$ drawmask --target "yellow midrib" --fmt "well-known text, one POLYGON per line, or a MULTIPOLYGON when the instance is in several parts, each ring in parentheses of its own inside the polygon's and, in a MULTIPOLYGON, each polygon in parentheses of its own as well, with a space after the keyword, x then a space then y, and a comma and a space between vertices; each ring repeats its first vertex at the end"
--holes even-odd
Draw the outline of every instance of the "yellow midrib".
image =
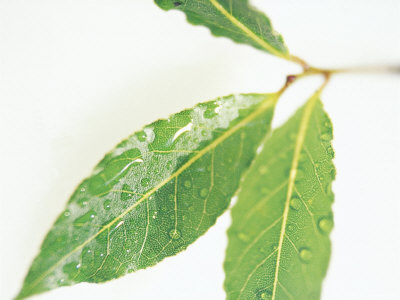
POLYGON ((295 148, 291 167, 289 175, 288 189, 286 197, 285 205, 284 209, 279 241, 278 250, 275 273, 271 300, 276 300, 276 290, 278 282, 280 261, 282 248, 286 227, 290 204, 290 200, 292 196, 293 192, 297 169, 300 155, 304 142, 308 125, 312 111, 314 107, 315 103, 319 97, 320 90, 309 99, 309 100, 305 107, 297 136, 295 148))
POLYGON ((262 39, 258 36, 246 26, 231 14, 216 0, 209 0, 212 5, 230 21, 230 22, 241 30, 264 49, 272 54, 285 59, 289 59, 290 55, 286 54, 280 52, 262 39))
POLYGON ((125 210, 125 211, 102 228, 95 234, 89 238, 83 243, 64 256, 56 263, 44 273, 34 281, 31 283, 29 290, 31 290, 40 282, 45 278, 70 256, 77 251, 81 249, 106 230, 127 214, 158 190, 174 178, 178 176, 209 151, 217 146, 238 130, 246 125, 269 108, 275 105, 280 95, 281 94, 267 94, 260 107, 244 119, 216 139, 211 143, 201 150, 197 152, 197 154, 190 159, 180 168, 169 177, 165 179, 156 186, 147 192, 136 202, 125 210))

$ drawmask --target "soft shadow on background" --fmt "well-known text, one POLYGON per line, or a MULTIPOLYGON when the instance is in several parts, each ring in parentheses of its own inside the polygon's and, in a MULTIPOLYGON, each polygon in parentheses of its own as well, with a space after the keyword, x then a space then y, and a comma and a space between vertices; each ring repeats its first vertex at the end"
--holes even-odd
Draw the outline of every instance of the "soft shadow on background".
MULTIPOLYGON (((0 249, 0 299, 9 299, 16 294, 43 238, 75 187, 91 170, 104 154, 122 139, 146 124, 203 101, 227 94, 243 92, 274 92, 282 85, 286 74, 299 72, 298 67, 245 46, 236 45, 225 39, 211 37, 207 29, 188 25, 181 13, 164 13, 150 1, 129 0, 111 1, 2 1, 0 6, 0 130, 2 143, 0 149, 1 231, 2 241, 0 249)), ((400 244, 398 234, 400 217, 397 186, 399 181, 400 83, 399 77, 387 75, 344 75, 333 79, 323 94, 323 100, 334 124, 337 176, 334 186, 336 197, 334 208, 335 228, 332 234, 333 251, 322 299, 396 299, 400 265, 398 255, 400 244)), ((323 1, 261 1, 253 1, 270 16, 275 27, 284 37, 292 52, 319 66, 340 67, 346 65, 400 62, 400 4, 396 1, 323 1)), ((230 222, 229 214, 224 214, 212 229, 184 252, 153 267, 101 285, 82 284, 56 290, 31 299, 199 299, 224 299, 222 265, 226 243, 225 231, 230 222)), ((320 84, 320 78, 310 78, 293 86, 282 98, 277 108, 274 125, 279 126, 320 84)))

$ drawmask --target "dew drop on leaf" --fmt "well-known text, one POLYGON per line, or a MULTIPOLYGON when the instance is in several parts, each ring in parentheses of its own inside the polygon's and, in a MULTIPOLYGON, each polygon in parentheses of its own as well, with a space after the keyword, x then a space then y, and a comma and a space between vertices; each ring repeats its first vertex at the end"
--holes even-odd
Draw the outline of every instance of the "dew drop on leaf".
POLYGON ((299 254, 301 261, 305 263, 309 263, 311 261, 312 257, 312 252, 307 248, 302 248, 301 250, 300 248, 299 254))
POLYGON ((77 200, 78 205, 81 207, 85 207, 87 205, 88 201, 88 199, 86 198, 81 198, 77 200))
POLYGON ((89 211, 83 215, 75 219, 74 224, 78 225, 80 224, 84 224, 88 222, 93 220, 96 216, 96 214, 94 210, 91 210, 89 211))
POLYGON ((300 209, 301 205, 301 202, 299 198, 295 197, 293 197, 290 201, 290 207, 295 210, 296 210, 296 211, 300 209))
POLYGON ((272 292, 269 290, 262 289, 264 290, 260 290, 256 292, 257 298, 258 299, 263 300, 267 300, 272 298, 272 292))
POLYGON ((212 118, 217 115, 217 114, 214 109, 207 109, 204 113, 204 117, 208 119, 212 118))
POLYGON ((333 221, 329 218, 324 217, 319 220, 318 225, 319 229, 324 233, 330 233, 333 228, 333 221))
POLYGON ((123 201, 126 201, 132 198, 132 193, 133 191, 128 184, 124 184, 122 187, 122 191, 120 195, 120 199, 123 201))
POLYGON ((151 180, 147 178, 143 178, 141 181, 141 185, 144 187, 147 187, 149 185, 150 181, 151 180))
POLYGON ((250 239, 249 238, 246 234, 243 233, 239 233, 238 235, 239 239, 245 242, 246 242, 250 239))
POLYGON ((266 174, 268 170, 267 166, 261 166, 259 169, 259 173, 262 174, 266 174))
POLYGON ((104 209, 106 210, 110 210, 111 206, 111 201, 109 200, 105 200, 103 204, 104 209))
POLYGON ((143 131, 140 132, 136 134, 136 135, 138 139, 140 142, 144 142, 145 141, 147 136, 145 132, 143 131))
POLYGON ((200 190, 200 196, 204 198, 205 197, 207 196, 208 192, 209 191, 205 188, 204 188, 200 190))
POLYGON ((320 136, 321 140, 326 141, 330 141, 332 138, 332 134, 328 133, 325 133, 320 136))

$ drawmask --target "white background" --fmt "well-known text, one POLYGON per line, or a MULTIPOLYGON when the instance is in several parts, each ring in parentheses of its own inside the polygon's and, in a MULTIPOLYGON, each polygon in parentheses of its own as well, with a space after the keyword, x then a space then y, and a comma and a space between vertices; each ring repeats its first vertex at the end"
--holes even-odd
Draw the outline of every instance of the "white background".
MULTIPOLYGON (((236 45, 227 39, 212 37, 207 29, 188 25, 182 13, 162 11, 149 0, 62 0, 0 0, 0 158, 1 240, 0 245, 1 299, 9 299, 16 294, 44 236, 78 182, 87 175, 104 154, 122 139, 145 124, 203 101, 231 93, 248 92, 274 92, 282 85, 286 74, 300 71, 297 66, 243 45, 236 45)), ((400 75, 353 75, 336 76, 323 93, 323 101, 334 122, 337 176, 334 188, 336 196, 334 208, 336 225, 332 234, 333 254, 323 290, 323 299, 399 299, 399 221, 400 75)), ((291 52, 320 67, 338 67, 363 64, 400 64, 400 5, 398 0, 272 1, 253 1, 270 16, 276 29, 283 35, 291 52)), ((101 285, 82 284, 49 292, 33 299, 224 299, 222 265, 226 243, 225 231, 231 221, 226 213, 211 230, 186 251, 155 266, 101 285)), ((276 113, 275 126, 283 122, 320 84, 321 78, 311 78, 294 84, 280 101, 276 113)))

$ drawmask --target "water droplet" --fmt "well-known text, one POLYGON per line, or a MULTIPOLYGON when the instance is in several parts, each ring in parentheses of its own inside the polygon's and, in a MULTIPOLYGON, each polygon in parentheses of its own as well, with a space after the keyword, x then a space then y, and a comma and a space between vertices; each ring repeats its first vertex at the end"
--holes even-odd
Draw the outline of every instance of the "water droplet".
POLYGON ((325 133, 320 136, 321 140, 326 141, 330 141, 332 139, 332 135, 329 133, 325 133))
POLYGON ((96 212, 93 210, 91 210, 89 211, 83 215, 79 217, 74 220, 74 224, 78 225, 80 224, 84 224, 90 221, 94 220, 94 219, 96 216, 96 212))
POLYGON ((86 190, 83 186, 80 190, 81 192, 85 192, 86 190))
POLYGON ((200 196, 204 198, 205 197, 206 197, 208 193, 208 189, 204 188, 200 190, 200 196))
POLYGON ((305 263, 309 263, 311 261, 312 257, 312 252, 307 248, 302 248, 301 250, 300 248, 299 255, 301 260, 305 263))
POLYGON ((170 231, 169 234, 170 237, 175 240, 179 239, 181 236, 180 232, 178 230, 174 229, 170 231))
POLYGON ((132 198, 133 194, 133 190, 131 188, 128 184, 124 184, 122 187, 120 194, 120 198, 122 201, 126 201, 132 198))
POLYGON ((296 210, 296 211, 300 209, 301 205, 301 200, 297 197, 293 197, 290 201, 290 207, 295 210, 296 210))
POLYGON ((143 178, 141 181, 141 185, 144 187, 147 187, 149 185, 150 181, 151 180, 147 178, 143 178))
POLYGON ((81 207, 85 207, 87 205, 88 201, 88 199, 86 198, 81 198, 77 200, 78 205, 81 207))
POLYGON ((110 210, 111 206, 111 201, 109 200, 105 200, 103 204, 104 209, 106 210, 110 210))
MULTIPOLYGON (((82 265, 78 262, 69 262, 71 263, 64 264, 62 268, 63 273, 66 275, 68 279, 72 279, 73 280, 78 273, 81 266, 82 265)), ((63 282, 64 279, 63 278, 61 282, 63 282)))
POLYGON ((269 290, 263 289, 256 292, 256 294, 257 298, 261 300, 267 300, 272 298, 272 292, 269 290))
POLYGON ((204 113, 204 118, 210 119, 211 118, 212 118, 217 115, 217 114, 214 109, 208 108, 210 109, 207 109, 204 113))
POLYGON ((101 252, 100 257, 103 257, 105 255, 102 253, 101 252))
POLYGON ((143 131, 139 132, 136 134, 136 136, 140 142, 142 142, 146 141, 147 136, 145 132, 143 131))
POLYGON ((201 134, 203 137, 207 136, 207 131, 206 130, 202 130, 201 133, 201 134))
POLYGON ((186 188, 190 188, 192 184, 190 180, 186 180, 184 183, 184 185, 186 188))
POLYGON ((267 166, 262 166, 260 167, 259 168, 259 173, 262 174, 266 174, 268 170, 267 166))
POLYGON ((65 218, 66 217, 69 217, 70 215, 70 211, 68 210, 67 209, 64 213, 65 218))
POLYGON ((65 278, 62 278, 58 280, 58 284, 63 284, 65 280, 63 279, 65 278))
POLYGON ((331 218, 324 217, 319 220, 318 225, 319 229, 324 233, 330 233, 333 228, 333 222, 331 218))
POLYGON ((246 234, 242 233, 239 233, 238 236, 239 239, 245 242, 246 242, 250 239, 249 238, 246 234))

